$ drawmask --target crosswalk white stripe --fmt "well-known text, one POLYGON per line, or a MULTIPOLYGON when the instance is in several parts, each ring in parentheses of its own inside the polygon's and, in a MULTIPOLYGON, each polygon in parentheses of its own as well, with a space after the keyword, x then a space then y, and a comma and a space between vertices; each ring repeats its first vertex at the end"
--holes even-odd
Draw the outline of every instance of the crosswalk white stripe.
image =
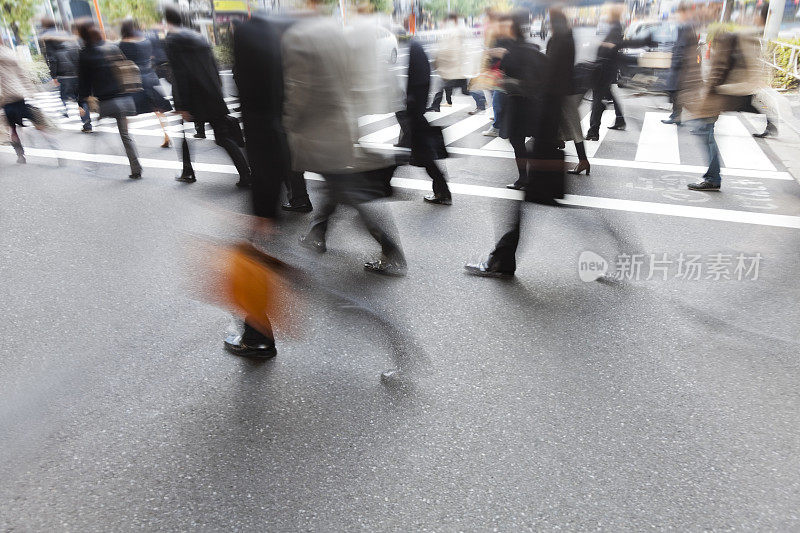
POLYGON ((640 161, 681 164, 678 139, 678 126, 673 124, 665 124, 660 121, 669 117, 669 113, 646 112, 639 138, 635 160, 640 161))
MULTIPOLYGON (((400 131, 400 126, 396 123, 392 125, 381 129, 375 132, 366 135, 360 138, 358 142, 367 143, 386 143, 394 139, 399 137, 400 131)), ((465 104, 453 104, 453 107, 445 107, 439 112, 431 112, 425 113, 425 117, 430 121, 437 120, 454 113, 467 107, 465 104)))
POLYGON ((385 114, 378 114, 366 115, 358 118, 358 126, 361 127, 395 116, 395 113, 387 113, 385 114))
MULTIPOLYGON (((608 131, 608 126, 613 125, 616 119, 615 111, 611 110, 605 110, 601 118, 601 125, 599 131, 599 141, 585 141, 585 150, 588 158, 592 159, 599 149, 608 131)), ((587 132, 590 126, 590 112, 582 119, 581 123, 582 131, 587 132)))
MULTIPOLYGON (((800 217, 796 216, 772 214, 672 204, 575 195, 566 195, 560 203, 566 205, 689 218, 789 228, 800 229, 800 217)), ((27 155, 32 156, 104 163, 128 166, 128 159, 124 156, 101 154, 89 154, 78 152, 46 149, 28 148, 27 155)), ((452 193, 475 196, 522 200, 523 193, 502 188, 454 183, 450 182, 449 186, 452 193)), ((392 178, 392 186, 417 190, 429 190, 430 181, 405 178, 392 178)), ((157 159, 140 158, 140 162, 144 168, 177 169, 183 168, 181 162, 157 159)), ((231 165, 192 162, 194 167, 198 171, 232 174, 236 173, 235 167, 231 165)), ((13 148, 8 146, 0 146, 0 153, 14 153, 13 148)))
MULTIPOLYGON (((708 166, 645 162, 614 159, 592 158, 590 163, 594 166, 602 166, 682 173, 702 175, 708 166)), ((722 168, 721 173, 725 176, 736 177, 759 178, 790 181, 794 180, 790 173, 782 171, 770 171, 750 169, 722 168)), ((510 159, 514 158, 513 152, 493 151, 478 149, 454 147, 447 147, 449 154, 456 154, 470 156, 510 159)), ((401 151, 405 149, 395 147, 390 144, 373 144, 368 145, 374 149, 401 151)), ((576 156, 569 156, 569 161, 576 161, 576 156)))
POLYGON ((715 128, 715 138, 723 163, 728 167, 767 170, 776 171, 775 167, 737 116, 729 115, 721 115, 717 121, 715 128))
POLYGON ((457 122, 454 124, 442 130, 445 144, 450 144, 468 135, 489 123, 490 121, 489 117, 484 114, 476 114, 457 122))
POLYGON ((503 138, 497 137, 481 147, 482 150, 493 151, 513 152, 513 149, 508 140, 503 138))

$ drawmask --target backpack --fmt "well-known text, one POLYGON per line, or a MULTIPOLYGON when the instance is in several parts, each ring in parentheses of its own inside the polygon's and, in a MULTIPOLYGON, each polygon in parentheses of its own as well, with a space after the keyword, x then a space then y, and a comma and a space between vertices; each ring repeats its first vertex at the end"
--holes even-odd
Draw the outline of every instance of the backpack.
POLYGON ((104 54, 108 63, 112 74, 116 80, 120 89, 120 94, 128 94, 138 92, 142 90, 142 83, 141 74, 138 67, 133 61, 126 59, 117 46, 109 46, 104 54))

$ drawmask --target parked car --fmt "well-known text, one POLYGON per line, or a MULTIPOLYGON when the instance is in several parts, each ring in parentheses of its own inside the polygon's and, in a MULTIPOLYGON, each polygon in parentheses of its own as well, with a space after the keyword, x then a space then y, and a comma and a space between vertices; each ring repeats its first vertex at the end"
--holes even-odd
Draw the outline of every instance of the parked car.
POLYGON ((642 86, 655 90, 666 78, 670 67, 673 47, 677 39, 678 27, 677 22, 671 21, 650 20, 652 21, 636 21, 630 24, 625 34, 625 39, 644 39, 651 34, 656 46, 637 48, 627 48, 621 50, 622 59, 618 81, 619 87, 630 86, 642 86))
POLYGON ((378 58, 385 60, 392 65, 397 62, 398 54, 398 41, 396 36, 386 28, 378 27, 377 30, 377 48, 378 58))

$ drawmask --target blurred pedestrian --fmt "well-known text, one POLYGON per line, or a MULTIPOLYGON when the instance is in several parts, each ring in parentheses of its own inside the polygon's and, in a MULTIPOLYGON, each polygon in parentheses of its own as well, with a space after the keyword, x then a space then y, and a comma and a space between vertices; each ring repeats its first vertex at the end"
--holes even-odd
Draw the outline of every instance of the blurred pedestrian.
MULTIPOLYGON (((215 143, 225 149, 235 166, 239 175, 239 180, 236 185, 240 187, 248 186, 250 182, 250 170, 243 152, 237 144, 234 128, 239 128, 238 122, 228 115, 228 109, 224 100, 219 71, 210 46, 199 33, 185 26, 180 11, 170 5, 163 11, 168 27, 168 32, 165 42, 165 49, 170 65, 174 81, 172 89, 175 108, 181 115, 184 121, 209 122, 215 134, 215 143)), ((175 180, 191 184, 197 180, 192 166, 188 143, 185 137, 182 144, 183 171, 175 180)))
POLYGON ((599 46, 597 53, 597 61, 598 69, 592 90, 592 106, 590 118, 590 127, 584 139, 598 142, 602 115, 606 107, 605 100, 612 100, 616 116, 615 123, 608 129, 619 130, 624 130, 626 126, 622 107, 613 92, 611 86, 616 83, 620 64, 619 52, 623 48, 635 48, 654 45, 651 36, 640 40, 624 40, 621 18, 625 8, 624 4, 611 4, 607 8, 610 29, 599 46))
POLYGON ((135 63, 139 70, 142 81, 142 91, 135 93, 134 98, 137 114, 153 112, 159 121, 164 137, 161 147, 166 149, 172 145, 166 127, 164 113, 171 111, 173 107, 164 96, 158 77, 153 69, 152 62, 153 53, 152 42, 143 36, 137 22, 132 19, 128 19, 122 22, 120 29, 121 40, 119 44, 119 48, 127 59, 135 63))
POLYGON ((445 36, 437 48, 434 57, 434 67, 441 80, 441 86, 435 94, 431 103, 427 110, 436 112, 440 111, 441 106, 452 106, 452 95, 453 89, 460 89, 467 95, 466 79, 464 74, 465 64, 464 41, 464 31, 459 25, 459 16, 454 13, 449 13, 445 20, 445 36), (446 103, 441 103, 444 97, 446 103))
POLYGON ((681 88, 691 81, 686 76, 692 66, 691 63, 697 63, 698 45, 698 39, 691 21, 691 5, 685 2, 681 2, 676 10, 676 14, 678 18, 678 33, 672 51, 670 70, 665 85, 665 89, 668 93, 672 106, 672 110, 668 119, 662 120, 663 123, 681 125, 682 105, 680 94, 681 88))
POLYGON ((53 148, 57 148, 56 142, 46 133, 47 123, 41 111, 25 102, 25 98, 33 96, 34 88, 30 75, 22 66, 14 50, 0 43, 0 106, 3 110, 6 122, 10 129, 10 140, 17 156, 17 164, 26 164, 24 148, 16 128, 24 126, 23 119, 29 119, 53 148))
MULTIPOLYGON (((721 33, 714 38, 711 64, 708 75, 696 98, 696 105, 689 104, 688 108, 699 124, 692 132, 701 136, 708 150, 709 166, 700 182, 688 184, 688 189, 704 191, 719 191, 721 186, 720 158, 714 134, 715 125, 721 113, 727 111, 759 112, 754 104, 754 98, 765 85, 765 77, 760 61, 760 28, 756 27, 721 33)), ((758 25, 762 27, 768 12, 768 4, 764 4, 759 12, 758 25)))
POLYGON ((510 34, 511 23, 509 15, 500 15, 487 9, 486 20, 486 30, 484 34, 484 51, 482 61, 482 71, 471 86, 472 91, 484 88, 491 91, 492 99, 493 121, 490 127, 481 133, 485 136, 492 137, 502 136, 507 139, 507 132, 500 132, 503 125, 503 104, 505 100, 505 94, 500 83, 503 76, 500 65, 502 59, 514 41, 510 34))
POLYGON ((85 110, 90 98, 96 99, 98 112, 101 118, 106 117, 114 118, 130 165, 131 173, 128 178, 137 179, 142 177, 142 168, 139 162, 135 142, 128 130, 127 117, 135 114, 135 106, 132 95, 126 91, 141 87, 141 80, 136 69, 124 64, 124 57, 118 46, 105 41, 100 31, 91 20, 78 23, 79 36, 85 44, 79 55, 78 72, 79 88, 78 92, 81 116, 88 112, 85 110))
POLYGON ((452 196, 444 173, 434 160, 446 158, 447 154, 441 129, 430 125, 424 115, 430 88, 431 73, 428 58, 421 44, 413 39, 409 48, 409 60, 406 95, 405 132, 405 144, 411 148, 410 164, 424 168, 433 181, 433 194, 423 197, 426 202, 442 205, 452 205, 452 196))
MULTIPOLYGON (((61 101, 64 108, 63 115, 65 119, 69 117, 67 105, 69 101, 78 101, 78 86, 77 71, 78 59, 81 47, 76 36, 58 29, 52 19, 46 18, 41 21, 43 30, 40 36, 40 44, 51 76, 58 87, 61 101)), ((82 118, 82 132, 87 133, 92 132, 91 120, 88 107, 84 107, 86 112, 82 118)))
MULTIPOLYGON (((509 189, 524 189, 528 181, 529 149, 526 145, 526 138, 534 137, 539 124, 542 102, 540 101, 541 91, 535 90, 542 82, 547 63, 545 55, 540 52, 538 45, 527 43, 525 35, 524 9, 512 13, 511 28, 512 41, 508 44, 507 53, 503 55, 499 69, 504 73, 503 86, 505 93, 503 123, 500 128, 505 130, 514 152, 518 175, 514 183, 507 185, 509 189)), ((557 80, 559 84, 563 84, 564 80, 557 80)))
MULTIPOLYGON (((563 150, 559 148, 559 127, 561 123, 563 99, 569 94, 574 57, 574 43, 570 34, 563 30, 566 21, 561 10, 551 9, 551 20, 557 19, 562 31, 553 34, 548 45, 547 56, 543 56, 537 51, 525 48, 520 38, 528 18, 527 11, 521 10, 512 13, 512 31, 518 42, 504 59, 504 70, 511 79, 506 83, 509 87, 509 93, 516 97, 513 106, 517 107, 519 98, 523 96, 538 103, 532 116, 533 124, 521 124, 525 129, 532 128, 533 139, 532 148, 524 154, 530 164, 526 172, 525 201, 555 206, 558 199, 563 198, 564 177, 563 150), (528 71, 534 64, 539 75, 531 77, 528 71)), ((519 242, 521 223, 521 207, 518 203, 514 208, 513 220, 510 229, 504 233, 486 261, 464 265, 467 272, 474 275, 488 277, 512 277, 516 269, 516 253, 519 242)))
POLYGON ((381 274, 398 276, 406 274, 406 260, 391 222, 382 221, 367 203, 386 194, 386 187, 397 165, 384 154, 373 152, 362 146, 356 146, 359 135, 358 119, 365 102, 386 95, 383 86, 364 87, 363 79, 377 79, 381 76, 369 74, 368 69, 378 69, 376 33, 358 32, 348 28, 348 38, 336 22, 330 19, 314 18, 299 21, 285 32, 282 45, 284 72, 284 124, 287 133, 293 170, 318 172, 324 177, 326 189, 321 205, 317 208, 308 232, 300 241, 303 246, 319 253, 326 252, 326 236, 329 218, 341 203, 353 207, 371 234, 381 244, 381 257, 364 264, 365 270, 381 274))

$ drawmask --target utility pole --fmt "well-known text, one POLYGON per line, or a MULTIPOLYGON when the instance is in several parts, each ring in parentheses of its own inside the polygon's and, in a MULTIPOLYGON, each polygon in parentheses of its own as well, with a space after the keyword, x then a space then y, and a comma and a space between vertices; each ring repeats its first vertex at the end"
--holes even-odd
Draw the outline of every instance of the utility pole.
MULTIPOLYGON (((68 10, 65 4, 64 0, 57 0, 58 9, 64 30, 68 32, 70 31, 70 19, 68 14, 68 10)), ((47 0, 48 5, 50 5, 50 0, 47 0)))
POLYGON ((766 41, 772 40, 778 37, 779 32, 784 12, 785 4, 784 0, 774 0, 769 2, 769 8, 763 36, 766 41))

